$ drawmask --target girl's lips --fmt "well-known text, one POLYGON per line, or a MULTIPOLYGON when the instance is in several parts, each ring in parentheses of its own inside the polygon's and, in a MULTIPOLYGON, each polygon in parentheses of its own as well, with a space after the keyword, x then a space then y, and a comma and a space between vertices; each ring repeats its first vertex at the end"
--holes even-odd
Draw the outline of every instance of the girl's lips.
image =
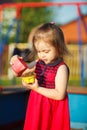
POLYGON ((47 59, 41 59, 45 62, 47 62, 47 59))

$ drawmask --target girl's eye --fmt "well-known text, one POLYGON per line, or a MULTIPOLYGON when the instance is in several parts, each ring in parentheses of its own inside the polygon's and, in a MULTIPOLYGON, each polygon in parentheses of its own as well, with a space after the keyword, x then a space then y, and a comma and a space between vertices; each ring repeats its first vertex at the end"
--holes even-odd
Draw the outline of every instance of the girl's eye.
MULTIPOLYGON (((45 50, 41 52, 46 53, 50 52, 48 51, 50 50, 45 51, 45 50)), ((37 51, 37 53, 42 53, 39 51, 37 51)))
POLYGON ((50 51, 45 51, 43 52, 48 53, 50 51))
POLYGON ((48 51, 44 52, 47 53, 48 53, 48 51))

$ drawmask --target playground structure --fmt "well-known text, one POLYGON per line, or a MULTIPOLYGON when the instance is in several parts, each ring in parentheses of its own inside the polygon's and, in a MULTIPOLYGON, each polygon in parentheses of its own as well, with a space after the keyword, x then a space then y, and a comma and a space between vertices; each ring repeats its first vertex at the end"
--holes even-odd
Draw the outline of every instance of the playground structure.
MULTIPOLYGON (((86 33, 87 33, 87 26, 85 22, 83 21, 80 9, 81 4, 82 5, 87 5, 87 2, 67 2, 69 3, 62 2, 58 3, 60 2, 30 2, 28 3, 14 3, 4 4, 0 5, 0 31, 1 29, 2 31, 3 14, 3 10, 8 7, 9 8, 16 8, 16 15, 14 19, 11 21, 13 21, 11 25, 12 26, 9 26, 7 33, 3 41, 1 35, 1 31, 0 32, 0 56, 2 55, 4 48, 8 41, 10 32, 12 28, 15 21, 17 22, 17 29, 19 29, 20 23, 21 9, 24 8, 33 8, 31 7, 37 8, 42 7, 59 6, 68 5, 76 6, 77 10, 78 17, 77 21, 78 23, 77 27, 78 33, 78 38, 79 56, 80 63, 81 77, 81 86, 84 86, 84 66, 82 50, 82 39, 81 34, 80 21, 82 22, 86 33)), ((1 120, 2 121, 0 125, 7 125, 4 123, 11 123, 17 120, 18 121, 22 119, 23 121, 25 113, 25 107, 24 109, 25 104, 23 104, 19 105, 22 106, 22 107, 19 107, 18 104, 19 104, 20 100, 24 100, 23 101, 22 103, 26 102, 25 101, 25 97, 24 99, 25 93, 25 89, 22 94, 21 92, 22 91, 15 90, 12 87, 12 91, 10 88, 9 92, 5 93, 6 91, 3 90, 1 95, 0 101, 3 107, 5 108, 5 106, 3 106, 3 100, 5 104, 7 102, 9 104, 8 109, 8 111, 6 111, 7 110, 2 108, 3 113, 2 111, 1 114, 0 112, 2 119, 1 117, 0 121, 1 120), (12 116, 10 118, 9 116, 9 122, 7 122, 7 117, 3 117, 3 116, 4 110, 6 113, 6 114, 8 113, 10 105, 12 105, 13 104, 13 99, 15 99, 15 103, 19 103, 17 104, 16 104, 20 109, 23 107, 23 114, 18 108, 16 109, 15 110, 15 105, 12 113, 15 113, 16 113, 20 111, 20 116, 19 114, 16 118, 16 114, 14 115, 14 120, 12 116), (5 119, 3 121, 2 118, 5 119), (16 93, 17 91, 19 93, 16 93), (6 100, 7 98, 8 102, 6 100), (12 100, 10 100, 11 98, 12 100), (19 100, 17 100, 18 98, 19 100), (20 99, 19 98, 20 96, 20 99), (9 102, 10 101, 12 102, 9 102), (16 102, 17 101, 19 102, 16 102), (24 115, 21 115, 22 114, 24 115)), ((86 88, 85 93, 73 92, 69 91, 69 97, 70 101, 69 102, 70 106, 71 120, 72 128, 84 128, 84 130, 87 128, 87 112, 86 114, 87 106, 87 90, 86 88), (83 124, 84 126, 79 125, 78 122, 83 124)), ((19 42, 18 38, 19 34, 19 30, 17 30, 16 44, 17 43, 19 42)), ((0 67, 0 72, 1 70, 1 65, 0 67)))
MULTIPOLYGON (((15 3, 1 4, 0 7, 0 59, 1 57, 5 47, 8 42, 9 36, 14 24, 16 23, 14 22, 17 22, 16 33, 16 41, 14 42, 19 43, 19 37, 20 29, 20 25, 21 9, 24 8, 37 8, 42 7, 61 6, 69 6, 71 5, 76 7, 77 11, 76 14, 77 12, 78 17, 77 21, 78 23, 77 27, 78 35, 77 33, 78 37, 78 41, 79 53, 80 69, 81 82, 81 86, 85 86, 84 75, 84 64, 83 60, 82 47, 82 40, 81 31, 80 22, 84 23, 83 24, 84 29, 87 35, 87 26, 85 22, 82 18, 82 16, 80 8, 81 5, 87 5, 87 2, 30 2, 26 3, 15 3), (3 10, 6 8, 14 8, 16 9, 16 13, 13 19, 12 18, 12 22, 11 24, 8 28, 6 35, 5 36, 3 40, 2 37, 2 31, 3 15, 3 10)), ((2 69, 1 62, 3 61, 0 61, 0 75, 1 73, 2 69)))

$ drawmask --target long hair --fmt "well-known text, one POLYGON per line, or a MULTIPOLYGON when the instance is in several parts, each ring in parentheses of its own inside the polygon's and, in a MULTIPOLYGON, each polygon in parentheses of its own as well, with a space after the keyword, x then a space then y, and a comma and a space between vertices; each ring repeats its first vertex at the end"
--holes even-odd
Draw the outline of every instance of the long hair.
POLYGON ((35 50, 35 45, 34 47, 35 42, 39 43, 42 39, 43 41, 48 43, 55 47, 57 52, 58 52, 58 57, 59 57, 63 58, 65 55, 69 55, 70 53, 67 47, 66 46, 63 32, 60 27, 59 27, 56 25, 52 23, 48 23, 41 25, 36 31, 33 37, 33 40, 32 40, 34 48, 35 50))

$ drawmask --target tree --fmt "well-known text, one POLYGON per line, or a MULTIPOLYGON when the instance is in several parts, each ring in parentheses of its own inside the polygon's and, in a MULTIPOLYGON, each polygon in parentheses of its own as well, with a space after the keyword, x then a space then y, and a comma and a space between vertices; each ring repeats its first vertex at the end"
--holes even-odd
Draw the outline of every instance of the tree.
POLYGON ((21 35, 20 36, 21 42, 25 42, 23 41, 27 40, 27 38, 31 30, 31 29, 40 24, 46 22, 50 21, 50 17, 47 16, 51 16, 49 14, 51 13, 44 8, 26 8, 28 9, 24 9, 22 10, 21 23, 21 30, 20 28, 21 35))
MULTIPOLYGON (((21 13, 21 17, 20 22, 21 20, 20 26, 20 30, 19 41, 22 42, 26 42, 28 38, 29 34, 33 28, 40 24, 42 24, 42 23, 51 21, 51 18, 52 14, 51 10, 50 10, 46 7, 41 7, 39 8, 22 8, 21 13)), ((26 2, 28 2, 28 0, 23 1, 25 0, 20 1, 22 0, 15 0, 15 2, 23 2, 21 1, 26 2)), ((31 2, 41 2, 41 0, 37 0, 33 1, 31 0, 31 2)))

